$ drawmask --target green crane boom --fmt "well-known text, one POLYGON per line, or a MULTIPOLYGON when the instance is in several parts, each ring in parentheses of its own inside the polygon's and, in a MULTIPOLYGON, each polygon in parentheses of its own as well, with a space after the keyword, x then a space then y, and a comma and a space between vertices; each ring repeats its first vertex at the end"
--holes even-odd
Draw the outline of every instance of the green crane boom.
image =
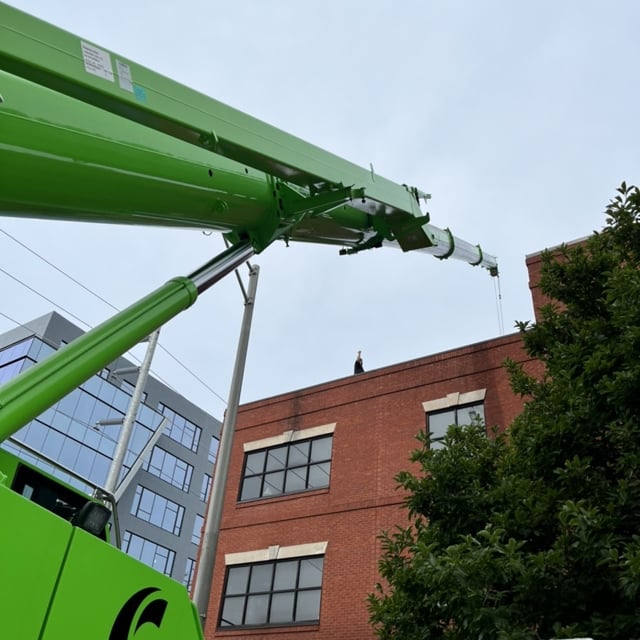
MULTIPOLYGON (((232 247, 187 277, 176 278, 0 388, 0 443, 80 384, 195 301, 198 294, 253 255, 277 240, 332 244, 348 254, 386 245, 464 260, 498 274, 495 257, 431 224, 420 203, 430 196, 415 188, 395 183, 173 81, 104 48, 0 3, 0 215, 64 220, 209 229, 224 233, 232 247)), ((105 544, 91 509, 79 509, 83 516, 66 521, 33 498, 38 488, 26 485, 20 463, 0 451, 0 547, 3 568, 0 595, 4 613, 0 628, 3 637, 54 639, 92 637, 118 640, 133 637, 141 626, 154 625, 153 638, 202 638, 198 617, 183 588, 105 544)), ((42 482, 42 495, 51 495, 53 479, 40 479, 34 469, 25 472, 33 485, 42 482)))
MULTIPOLYGON (((440 258, 454 257, 497 273, 496 258, 428 222, 428 215, 420 210, 420 199, 428 197, 416 188, 397 184, 159 75, 101 47, 0 3, 0 165, 2 169, 0 215, 126 224, 191 227, 221 231, 237 247, 248 245, 258 253, 278 239, 339 245, 343 254, 385 245, 428 252, 440 258)), ((0 389, 0 440, 32 419, 46 396, 53 403, 79 384, 78 375, 68 373, 76 367, 87 378, 118 355, 107 349, 102 356, 79 361, 63 351, 42 366, 41 380, 47 380, 47 394, 41 386, 13 380, 9 389, 0 389), (55 358, 65 361, 65 376, 55 358)), ((140 302, 147 315, 153 317, 156 305, 140 302)), ((156 327, 170 319, 166 312, 157 313, 156 327)), ((96 335, 109 334, 109 320, 96 335)), ((85 341, 101 340, 88 333, 85 341)), ((126 310, 122 326, 130 325, 126 310)), ((154 323, 144 323, 150 332, 154 323)))
POLYGON ((418 201, 429 196, 415 188, 397 184, 197 92, 107 50, 0 3, 0 63, 3 103, 0 110, 0 124, 8 136, 1 141, 0 159, 10 171, 0 197, 0 211, 4 214, 138 224, 210 228, 229 233, 231 237, 248 237, 257 252, 277 238, 336 244, 351 252, 393 242, 406 251, 421 249, 440 257, 455 257, 497 272, 496 260, 476 247, 430 224, 418 201), (32 180, 37 167, 39 180, 32 180))

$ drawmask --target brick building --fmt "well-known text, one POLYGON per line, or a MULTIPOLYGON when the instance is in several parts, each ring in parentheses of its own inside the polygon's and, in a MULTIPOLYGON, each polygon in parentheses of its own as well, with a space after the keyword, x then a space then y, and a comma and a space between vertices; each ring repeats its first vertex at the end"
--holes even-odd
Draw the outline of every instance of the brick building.
MULTIPOLYGON (((484 416, 487 425, 506 429, 520 411, 523 403, 510 389, 508 375, 502 364, 507 357, 522 363, 532 372, 540 371, 540 363, 527 360, 517 333, 246 404, 240 408, 229 475, 205 634, 206 639, 234 637, 274 640, 278 638, 339 639, 363 639, 375 637, 368 623, 366 598, 378 580, 377 563, 380 556, 379 532, 407 522, 401 495, 393 479, 397 472, 410 467, 409 454, 417 446, 416 433, 427 428, 436 438, 447 424, 465 424, 475 413, 484 416)), ((536 286, 541 259, 538 254, 526 258, 535 307, 543 301, 536 286)))

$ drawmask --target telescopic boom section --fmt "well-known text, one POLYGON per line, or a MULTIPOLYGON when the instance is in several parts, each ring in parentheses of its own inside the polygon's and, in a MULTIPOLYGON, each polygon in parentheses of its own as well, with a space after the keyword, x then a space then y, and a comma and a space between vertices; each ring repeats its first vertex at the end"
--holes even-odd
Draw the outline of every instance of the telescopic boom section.
POLYGON ((225 232, 233 243, 248 241, 257 253, 277 239, 338 245, 345 254, 391 244, 406 250, 423 250, 441 258, 458 258, 498 273, 496 260, 482 250, 429 223, 428 215, 421 211, 420 200, 429 197, 417 189, 395 183, 199 93, 94 44, 0 3, 0 164, 3 178, 0 193, 0 215, 201 228, 225 232))

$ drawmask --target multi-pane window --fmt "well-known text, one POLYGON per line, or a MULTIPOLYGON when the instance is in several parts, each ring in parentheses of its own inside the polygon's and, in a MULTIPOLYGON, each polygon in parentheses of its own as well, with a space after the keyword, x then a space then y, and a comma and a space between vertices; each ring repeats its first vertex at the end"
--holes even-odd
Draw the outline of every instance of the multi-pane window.
POLYGON ((149 566, 166 575, 170 576, 172 571, 175 558, 175 552, 167 548, 128 531, 124 531, 122 546, 122 550, 131 556, 138 559, 149 566))
POLYGON ((26 450, 19 445, 7 440, 0 444, 0 448, 4 449, 11 452, 17 457, 25 461, 35 467, 43 470, 50 475, 59 478, 64 482, 74 487, 88 495, 92 495, 95 489, 95 485, 91 483, 86 483, 71 475, 61 470, 60 468, 49 462, 39 454, 35 455, 26 450))
POLYGON ((313 624, 319 622, 324 556, 303 557, 227 567, 224 591, 219 622, 219 627, 272 626, 294 624, 313 624))
POLYGON ((144 469, 172 485, 186 492, 189 491, 193 470, 193 466, 159 447, 155 446, 151 454, 144 464, 144 469))
POLYGON ((430 438, 430 449, 441 449, 444 445, 443 441, 450 425, 468 425, 474 423, 477 419, 484 420, 484 406, 482 402, 460 406, 455 406, 442 410, 427 414, 427 426, 430 438))
POLYGON ((191 542, 196 545, 199 545, 201 539, 202 529, 204 522, 204 518, 202 515, 196 514, 192 534, 191 542))
POLYGON ((22 370, 25 365, 24 359, 20 359, 0 366, 0 384, 4 384, 19 374, 22 370))
POLYGON ((33 364, 35 360, 32 355, 33 350, 37 351, 42 342, 34 338, 29 338, 7 347, 0 351, 0 385, 8 381, 33 364))
POLYGON ((159 407, 163 415, 168 418, 169 423, 164 432, 165 435, 194 452, 197 452, 202 429, 173 410, 164 404, 160 404, 159 407))
POLYGON ((183 579, 183 584, 189 592, 191 589, 192 583, 194 575, 195 564, 195 560, 192 558, 188 558, 186 563, 184 576, 183 579))
MULTIPOLYGON (((123 391, 129 396, 133 396, 134 390, 135 392, 136 385, 124 379, 119 379, 116 374, 116 383, 122 391, 123 391)), ((141 402, 145 403, 148 397, 146 392, 141 393, 141 402)))
POLYGON ((208 502, 210 494, 212 483, 212 476, 205 473, 203 476, 200 492, 199 496, 201 501, 208 502))
POLYGON ((241 501, 327 487, 329 483, 332 443, 333 435, 325 435, 321 437, 291 442, 278 446, 246 453, 240 495, 241 501))
MULTIPOLYGON (((131 397, 104 378, 98 375, 90 378, 28 424, 15 435, 17 439, 60 463, 95 484, 104 485, 117 442, 119 425, 104 426, 104 422, 123 419, 131 397)), ((54 347, 37 338, 30 338, 0 352, 0 379, 3 372, 15 374, 18 370, 9 372, 9 368, 24 369, 55 351, 54 347), (3 362, 8 363, 1 368, 3 362)), ((122 471, 124 475, 149 439, 162 418, 160 414, 143 405, 137 417, 122 471)))
POLYGON ((219 445, 219 440, 214 436, 212 436, 209 444, 208 457, 208 462, 215 463, 219 445))
POLYGON ((184 507, 144 487, 138 485, 135 494, 131 509, 131 513, 135 516, 159 527, 176 535, 180 534, 184 513, 184 507))
MULTIPOLYGON (((87 493, 93 492, 93 484, 104 486, 117 443, 122 421, 129 406, 134 386, 126 381, 118 380, 108 368, 104 368, 30 422, 16 434, 16 439, 86 479, 86 483, 52 467, 42 459, 37 459, 10 443, 4 443, 4 448, 11 448, 20 456, 87 493)), ((163 572, 181 579, 185 557, 174 567, 174 549, 178 549, 178 537, 195 555, 195 548, 189 546, 193 515, 184 520, 187 507, 163 482, 188 492, 192 487, 194 500, 200 491, 202 500, 208 499, 212 478, 200 471, 194 481, 194 467, 187 462, 194 455, 173 444, 166 446, 172 453, 157 446, 144 461, 146 470, 164 481, 160 482, 146 474, 140 482, 151 488, 137 487, 130 516, 133 530, 146 536, 149 540, 130 532, 124 537, 126 551, 163 572), (136 517, 155 526, 150 527, 141 523, 135 528, 136 517), (203 480, 201 486, 197 486, 197 479, 203 480), (163 492, 173 499, 162 497, 163 492)), ((35 336, 0 349, 0 381, 11 378, 55 351, 59 344, 48 343, 35 336)), ((132 434, 127 450, 122 475, 126 474, 164 418, 162 404, 158 409, 142 404, 138 409, 132 434)), ((206 456, 210 444, 210 457, 216 456, 218 439, 210 439, 211 430, 202 435, 201 428, 176 414, 167 415, 168 435, 191 451, 196 450, 201 439, 200 451, 206 456)), ((199 511, 203 514, 204 504, 200 503, 199 511)), ((196 536, 200 534, 200 522, 196 536)))
POLYGON ((29 337, 28 339, 21 341, 3 349, 0 353, 0 366, 17 359, 22 358, 27 355, 34 339, 29 337))

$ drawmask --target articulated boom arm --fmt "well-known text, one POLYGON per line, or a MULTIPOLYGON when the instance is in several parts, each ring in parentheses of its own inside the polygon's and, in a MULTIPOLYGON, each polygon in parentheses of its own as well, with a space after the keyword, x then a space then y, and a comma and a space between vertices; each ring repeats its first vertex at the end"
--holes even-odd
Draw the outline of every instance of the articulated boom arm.
POLYGON ((423 250, 441 258, 454 257, 497 273, 496 259, 472 245, 429 223, 418 202, 428 194, 384 178, 166 78, 105 49, 0 3, 0 162, 4 179, 0 195, 0 214, 104 222, 207 228, 227 233, 232 241, 248 240, 258 253, 277 238, 340 245, 344 254, 392 243, 405 251, 423 250))
POLYGON ((188 277, 177 278, 0 388, 0 442, 192 303, 204 288, 277 239, 339 245, 343 254, 386 245, 428 252, 440 258, 454 257, 485 268, 497 275, 497 261, 474 245, 430 224, 420 208, 420 200, 429 197, 416 189, 397 184, 157 74, 122 57, 0 2, 0 215, 125 224, 188 227, 221 231, 231 242, 233 247, 188 277))
MULTIPOLYGON (((338 245, 344 254, 387 245, 465 260, 497 274, 496 258, 430 224, 419 203, 429 197, 416 189, 390 181, 161 76, 122 57, 32 17, 0 2, 0 215, 78 221, 211 229, 225 233, 232 246, 188 276, 175 278, 0 387, 0 443, 191 304, 208 287, 278 239, 338 245)), ((70 637, 122 638, 135 636, 202 640, 202 627, 183 587, 99 540, 87 526, 64 520, 28 500, 31 494, 8 482, 7 465, 15 472, 18 466, 6 455, 0 470, 0 542, 3 571, 0 593, 3 604, 2 636, 64 640, 70 637)))

